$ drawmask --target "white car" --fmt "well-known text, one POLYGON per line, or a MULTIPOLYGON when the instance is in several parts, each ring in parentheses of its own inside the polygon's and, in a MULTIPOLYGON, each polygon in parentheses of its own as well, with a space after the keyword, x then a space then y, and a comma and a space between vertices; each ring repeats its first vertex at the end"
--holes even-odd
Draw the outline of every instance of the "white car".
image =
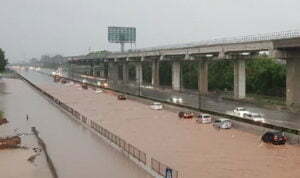
POLYGON ((222 129, 228 129, 232 128, 232 122, 228 119, 220 118, 222 119, 216 119, 214 123, 213 124, 214 127, 222 129))
POLYGON ((237 107, 233 110, 233 114, 240 117, 244 117, 245 114, 249 114, 251 112, 247 111, 244 107, 237 107))
POLYGON ((158 102, 155 102, 151 104, 150 107, 151 109, 155 110, 159 110, 163 109, 163 105, 162 104, 158 102))
POLYGON ((183 102, 182 98, 178 97, 172 97, 171 100, 173 103, 177 103, 181 104, 183 102))
POLYGON ((212 118, 211 115, 207 114, 202 114, 198 115, 198 116, 196 121, 200 123, 207 124, 212 122, 212 118))
POLYGON ((264 119, 262 114, 254 113, 247 113, 249 114, 244 114, 244 118, 252 120, 256 122, 260 122, 264 123, 265 121, 265 119, 264 119))
POLYGON ((95 90, 96 94, 101 93, 104 91, 100 89, 97 89, 95 90))

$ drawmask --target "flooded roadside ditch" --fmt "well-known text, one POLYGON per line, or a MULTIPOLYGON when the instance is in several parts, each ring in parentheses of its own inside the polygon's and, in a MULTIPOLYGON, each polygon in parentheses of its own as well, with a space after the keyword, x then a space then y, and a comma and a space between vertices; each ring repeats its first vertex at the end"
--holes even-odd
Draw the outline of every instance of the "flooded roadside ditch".
MULTIPOLYGON (((79 124, 54 106, 50 105, 48 101, 46 100, 20 80, 10 79, 5 79, 5 84, 2 84, 1 91, 0 110, 5 111, 7 118, 11 118, 11 122, 13 126, 12 130, 16 129, 21 132, 30 132, 30 128, 35 125, 40 132, 40 135, 47 144, 49 153, 57 169, 59 177, 69 177, 80 178, 85 176, 90 177, 98 176, 112 178, 119 177, 121 178, 126 177, 130 178, 151 177, 146 172, 142 170, 123 155, 117 151, 111 149, 109 145, 101 140, 101 139, 79 124), (28 121, 25 119, 27 114, 29 117, 28 121)), ((41 169, 41 170, 48 173, 42 175, 40 174, 36 177, 49 177, 49 172, 45 163, 41 169)), ((33 141, 28 143, 33 143, 33 141)))

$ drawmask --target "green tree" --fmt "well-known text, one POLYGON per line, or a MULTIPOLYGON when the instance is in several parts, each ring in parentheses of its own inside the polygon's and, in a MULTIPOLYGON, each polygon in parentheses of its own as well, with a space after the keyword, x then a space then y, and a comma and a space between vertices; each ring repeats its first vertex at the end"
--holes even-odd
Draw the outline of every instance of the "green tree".
POLYGON ((0 72, 4 70, 6 65, 7 65, 7 60, 5 58, 5 53, 0 47, 0 72))
POLYGON ((128 66, 128 79, 131 81, 135 81, 136 79, 136 68, 134 63, 129 63, 128 66))
POLYGON ((234 73, 233 68, 233 63, 234 62, 230 61, 220 60, 222 61, 213 62, 209 63, 208 72, 209 70, 208 77, 208 84, 209 90, 223 90, 227 89, 228 90, 232 90, 233 88, 234 73))
POLYGON ((160 85, 163 86, 171 86, 172 84, 172 63, 168 61, 162 61, 161 63, 160 61, 160 66, 159 70, 160 76, 160 85))
POLYGON ((147 84, 151 84, 152 78, 152 67, 150 62, 144 62, 142 63, 143 79, 143 83, 147 84))
POLYGON ((198 62, 189 61, 185 61, 181 63, 181 71, 182 69, 181 76, 182 84, 184 88, 191 89, 197 89, 198 87, 198 62))
POLYGON ((283 64, 278 63, 271 59, 265 58, 261 58, 259 59, 251 60, 247 62, 246 73, 247 71, 247 92, 252 93, 270 96, 281 96, 281 97, 285 95, 286 81, 286 66, 283 64))

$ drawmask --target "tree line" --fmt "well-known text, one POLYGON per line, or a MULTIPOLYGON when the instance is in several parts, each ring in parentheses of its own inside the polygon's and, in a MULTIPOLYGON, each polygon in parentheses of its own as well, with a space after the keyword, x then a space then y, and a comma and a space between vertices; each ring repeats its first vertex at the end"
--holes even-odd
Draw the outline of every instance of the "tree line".
MULTIPOLYGON (((273 59, 267 58, 259 58, 255 59, 246 61, 246 87, 247 93, 262 95, 271 96, 277 96, 281 97, 285 96, 286 80, 286 65, 277 61, 273 59)), ((222 60, 217 62, 209 62, 208 67, 208 84, 209 90, 233 91, 234 75, 234 70, 233 61, 228 61, 222 60)), ((191 89, 197 89, 198 85, 198 65, 193 62, 184 62, 182 65, 182 79, 183 87, 191 89)))
POLYGON ((5 54, 4 49, 3 51, 0 47, 0 72, 4 71, 6 66, 8 62, 9 61, 5 58, 5 54))
POLYGON ((37 67, 50 68, 55 69, 59 67, 63 64, 67 62, 67 60, 61 55, 56 55, 52 56, 48 55, 42 55, 39 59, 35 58, 31 58, 27 64, 28 65, 37 67))

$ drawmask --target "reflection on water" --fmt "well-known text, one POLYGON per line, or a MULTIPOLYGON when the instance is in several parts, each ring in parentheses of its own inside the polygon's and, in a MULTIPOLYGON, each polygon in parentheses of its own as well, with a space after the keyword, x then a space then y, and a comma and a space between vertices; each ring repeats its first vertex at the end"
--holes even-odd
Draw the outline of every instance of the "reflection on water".
MULTIPOLYGON (((0 82, 0 109, 4 110, 11 123, 14 127, 27 132, 31 126, 36 126, 39 131, 41 136, 47 144, 49 153, 52 158, 60 177, 67 178, 81 178, 86 177, 91 178, 95 177, 116 178, 145 178, 150 177, 147 173, 139 168, 132 162, 122 154, 115 150, 109 145, 104 142, 97 136, 69 117, 61 111, 51 104, 34 90, 20 80, 7 79, 4 84, 0 82), (25 121, 26 114, 29 114, 29 121, 25 121)), ((36 82, 49 82, 53 80, 49 77, 43 77, 31 73, 27 73, 26 76, 36 82)))

